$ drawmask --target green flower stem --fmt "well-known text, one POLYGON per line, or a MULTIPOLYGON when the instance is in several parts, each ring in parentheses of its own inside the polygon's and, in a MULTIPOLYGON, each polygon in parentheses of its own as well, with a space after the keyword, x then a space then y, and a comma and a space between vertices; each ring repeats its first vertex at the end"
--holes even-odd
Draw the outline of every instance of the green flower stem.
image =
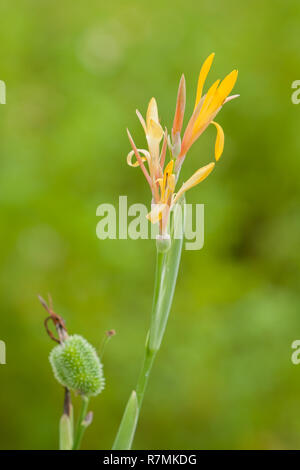
POLYGON ((74 441, 73 450, 78 450, 80 447, 83 436, 85 431, 87 427, 85 420, 87 413, 89 402, 89 398, 86 396, 82 395, 81 399, 81 406, 79 418, 78 420, 76 432, 74 441))
POLYGON ((136 393, 137 398, 135 408, 133 404, 132 398, 130 398, 124 413, 113 448, 115 450, 126 450, 130 449, 134 436, 145 392, 154 360, 161 345, 173 299, 179 267, 183 242, 184 214, 184 198, 175 208, 173 213, 170 233, 172 242, 170 250, 161 252, 159 244, 157 244, 157 256, 155 282, 150 329, 148 333, 145 349, 144 359, 141 371, 137 382, 136 393))
POLYGON ((137 384, 136 389, 137 397, 137 401, 139 409, 140 409, 143 401, 145 392, 149 378, 150 373, 156 356, 156 351, 151 351, 146 347, 143 364, 142 367, 137 384))

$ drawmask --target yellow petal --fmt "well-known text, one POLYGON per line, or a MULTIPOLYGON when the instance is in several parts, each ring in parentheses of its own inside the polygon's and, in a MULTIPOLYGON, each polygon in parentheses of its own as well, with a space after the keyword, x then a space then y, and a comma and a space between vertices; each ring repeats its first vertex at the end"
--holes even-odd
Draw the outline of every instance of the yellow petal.
POLYGON ((158 114, 158 110, 156 101, 154 97, 150 100, 147 111, 146 120, 147 127, 149 130, 150 124, 150 120, 152 120, 157 123, 159 122, 158 114))
MULTIPOLYGON (((128 129, 127 128, 127 132, 129 140, 135 155, 141 169, 150 187, 151 191, 153 190, 151 177, 150 176, 146 168, 145 167, 143 160, 138 151, 131 135, 128 129)), ((150 164, 150 159, 149 162, 150 164)))
POLYGON ((173 202, 174 203, 180 198, 183 193, 195 186, 201 182, 210 174, 213 169, 215 165, 215 163, 213 162, 197 170, 182 186, 176 195, 173 202))
POLYGON ((203 64, 200 71, 198 81, 197 91, 195 104, 194 109, 195 109, 201 98, 204 84, 213 61, 215 55, 216 54, 212 53, 207 58, 203 64))
POLYGON ((147 219, 151 221, 154 224, 161 220, 163 212, 167 207, 167 205, 163 203, 161 203, 153 205, 153 207, 150 213, 147 214, 147 219))
POLYGON ((148 136, 158 141, 160 141, 162 138, 164 134, 164 132, 160 124, 151 119, 150 120, 148 128, 148 136))
POLYGON ((220 158, 223 152, 224 146, 224 133, 222 127, 217 123, 213 121, 212 120, 212 124, 214 124, 217 130, 217 135, 215 143, 215 158, 217 162, 220 158))
MULTIPOLYGON (((170 160, 170 161, 167 165, 164 171, 163 182, 163 187, 165 191, 167 185, 169 176, 172 174, 174 164, 174 160, 170 160)), ((164 190, 163 193, 164 195, 164 190)))
POLYGON ((174 174, 173 174, 168 177, 167 187, 166 196, 166 201, 168 201, 169 197, 173 195, 175 189, 176 179, 174 174))
POLYGON ((219 101, 218 106, 222 105, 224 100, 225 100, 232 90, 236 82, 238 76, 238 72, 237 70, 233 70, 232 72, 227 75, 221 83, 217 91, 218 91, 219 101))
POLYGON ((164 171, 164 176, 168 175, 166 174, 171 175, 172 173, 174 164, 174 160, 170 160, 170 161, 167 165, 164 171))
MULTIPOLYGON (((139 162, 137 161, 133 163, 132 162, 132 158, 135 153, 133 149, 132 151, 129 152, 127 156, 127 164, 132 167, 137 167, 139 166, 139 162)), ((144 161, 149 161, 150 157, 150 155, 148 151, 143 149, 137 149, 139 153, 140 153, 146 156, 141 157, 141 160, 144 161)))
POLYGON ((211 106, 211 104, 215 101, 216 97, 216 91, 219 85, 220 81, 221 80, 218 80, 214 82, 214 83, 209 89, 206 95, 198 117, 196 121, 195 122, 192 133, 192 137, 194 137, 199 131, 206 122, 209 115, 208 111, 211 106))

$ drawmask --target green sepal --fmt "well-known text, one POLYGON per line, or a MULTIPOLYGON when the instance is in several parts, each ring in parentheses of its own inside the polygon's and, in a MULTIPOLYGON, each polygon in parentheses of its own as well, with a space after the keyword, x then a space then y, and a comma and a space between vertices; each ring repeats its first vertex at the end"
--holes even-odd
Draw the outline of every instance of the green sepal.
POLYGON ((73 410, 71 406, 71 413, 69 417, 67 414, 63 414, 60 419, 59 428, 59 449, 62 450, 72 450, 73 446, 73 410))

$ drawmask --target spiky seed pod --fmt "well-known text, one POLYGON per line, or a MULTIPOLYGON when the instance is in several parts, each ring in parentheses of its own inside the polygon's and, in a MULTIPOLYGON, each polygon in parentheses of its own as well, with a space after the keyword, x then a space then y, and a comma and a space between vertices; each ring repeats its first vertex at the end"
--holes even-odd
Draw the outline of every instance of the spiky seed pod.
POLYGON ((103 389, 105 384, 105 380, 103 375, 102 364, 96 352, 95 348, 80 335, 73 335, 68 337, 64 343, 53 348, 50 354, 49 358, 53 371, 55 377, 60 384, 83 395, 90 396, 98 395, 103 389))

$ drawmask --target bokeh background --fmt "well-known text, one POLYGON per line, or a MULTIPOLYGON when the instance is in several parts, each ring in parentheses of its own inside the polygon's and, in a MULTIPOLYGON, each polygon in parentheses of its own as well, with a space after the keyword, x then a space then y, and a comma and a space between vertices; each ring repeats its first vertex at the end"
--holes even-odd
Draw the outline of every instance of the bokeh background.
MULTIPOLYGON (((210 83, 237 67, 240 73, 236 90, 242 97, 223 108, 218 120, 226 131, 225 151, 213 175, 188 194, 188 201, 205 203, 205 245, 202 251, 184 251, 175 298, 163 346, 154 367, 134 445, 138 449, 281 449, 300 448, 300 367, 291 363, 291 342, 300 338, 299 247, 300 232, 299 199, 300 146, 299 133, 300 106, 291 103, 291 83, 300 77, 299 17, 300 7, 298 0, 236 1, 121 1, 22 0, 15 2, 0 2, 0 77, 7 85, 7 105, 0 105, 0 169, 1 251, 0 294, 1 298, 0 337, 7 345, 7 365, 0 365, 0 449, 56 449, 58 444, 58 422, 62 407, 63 392, 52 376, 47 356, 53 345, 43 330, 45 314, 36 297, 52 293, 55 310, 66 319, 69 331, 85 335, 94 345, 99 345, 107 328, 118 331, 105 352, 104 362, 107 385, 105 392, 90 402, 96 416, 82 443, 85 449, 109 449, 139 370, 151 306, 155 253, 154 242, 123 240, 101 241, 96 238, 96 207, 103 202, 117 203, 119 195, 128 195, 129 203, 150 203, 148 189, 139 170, 127 167, 125 158, 129 148, 125 129, 128 125, 140 147, 144 145, 144 136, 134 112, 137 106, 143 114, 151 96, 157 97, 162 123, 171 126, 179 77, 184 71, 187 82, 187 111, 192 111, 198 73, 202 62, 213 50, 217 55, 208 79, 210 83)), ((215 130, 210 128, 190 152, 182 172, 183 179, 213 158, 215 130)))

